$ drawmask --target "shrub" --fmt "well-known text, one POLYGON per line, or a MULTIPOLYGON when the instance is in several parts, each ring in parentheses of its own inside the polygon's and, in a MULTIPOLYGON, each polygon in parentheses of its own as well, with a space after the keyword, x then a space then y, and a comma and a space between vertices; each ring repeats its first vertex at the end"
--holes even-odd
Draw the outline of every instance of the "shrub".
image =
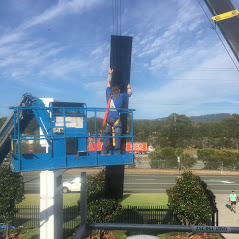
POLYGON ((219 169, 223 167, 225 169, 237 169, 239 164, 238 157, 238 153, 236 153, 224 150, 206 149, 202 149, 197 151, 198 157, 201 160, 205 163, 205 168, 212 169, 219 169))
POLYGON ((122 213, 122 206, 117 201, 113 199, 109 199, 101 198, 101 199, 93 201, 91 201, 88 205, 88 209, 87 216, 89 221, 94 222, 102 223, 102 222, 106 223, 110 222, 114 222, 117 216, 118 215, 122 213))
POLYGON ((98 173, 99 174, 93 175, 88 175, 87 178, 86 183, 87 181, 87 201, 88 203, 92 201, 99 200, 97 199, 104 198, 105 196, 105 171, 103 170, 98 173))
POLYGON ((7 239, 9 235, 9 226, 11 225, 17 211, 16 206, 16 204, 20 203, 23 199, 24 197, 23 180, 22 176, 18 173, 12 172, 9 166, 4 166, 0 168, 0 215, 3 222, 7 224, 7 228, 6 237, 7 239))
POLYGON ((191 171, 185 171, 182 175, 182 177, 176 179, 177 181, 175 186, 171 188, 167 189, 168 199, 168 206, 174 213, 179 219, 183 225, 196 225, 194 224, 200 225, 205 224, 212 214, 216 209, 215 197, 211 191, 207 189, 206 183, 201 180, 199 176, 194 175, 191 171))
MULTIPOLYGON (((116 219, 117 215, 121 214, 122 213, 122 209, 121 205, 117 200, 113 199, 106 198, 105 193, 105 171, 103 170, 98 173, 99 174, 87 176, 87 220, 91 222, 99 222, 103 223, 112 222, 116 219)), ((104 232, 105 231, 97 230, 93 233, 96 234, 101 238, 103 236, 104 232)), ((80 204, 80 201, 78 201, 78 204, 80 204)))

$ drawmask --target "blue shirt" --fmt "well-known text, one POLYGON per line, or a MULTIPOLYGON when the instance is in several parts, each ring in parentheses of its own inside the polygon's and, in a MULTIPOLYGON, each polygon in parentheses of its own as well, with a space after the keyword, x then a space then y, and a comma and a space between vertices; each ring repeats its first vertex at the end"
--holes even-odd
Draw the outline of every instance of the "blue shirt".
MULTIPOLYGON (((120 93, 116 99, 111 98, 111 103, 110 108, 122 108, 123 104, 128 101, 129 97, 129 94, 121 93, 120 93)), ((108 116, 107 117, 119 118, 119 111, 115 109, 116 110, 112 110, 110 109, 108 113, 108 116)), ((111 91, 109 86, 108 88, 107 86, 106 93, 106 99, 108 105, 109 96, 111 91)))

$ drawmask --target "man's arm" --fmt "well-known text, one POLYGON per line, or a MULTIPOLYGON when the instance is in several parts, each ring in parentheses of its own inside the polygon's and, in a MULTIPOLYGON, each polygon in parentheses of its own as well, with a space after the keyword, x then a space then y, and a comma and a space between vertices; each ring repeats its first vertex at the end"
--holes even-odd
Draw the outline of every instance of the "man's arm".
POLYGON ((127 92, 130 98, 131 94, 132 96, 131 86, 129 83, 127 86, 127 92))
POLYGON ((108 73, 107 83, 107 87, 110 87, 110 83, 112 78, 113 68, 111 70, 110 66, 108 71, 109 75, 108 73))

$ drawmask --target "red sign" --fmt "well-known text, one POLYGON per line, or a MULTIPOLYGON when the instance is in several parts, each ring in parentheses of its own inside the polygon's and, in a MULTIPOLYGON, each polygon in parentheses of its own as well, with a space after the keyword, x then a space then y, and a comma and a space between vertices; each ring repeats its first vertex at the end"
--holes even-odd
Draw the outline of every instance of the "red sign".
MULTIPOLYGON (((140 151, 141 152, 147 151, 147 143, 133 143, 133 151, 136 152, 140 151)), ((95 151, 95 143, 93 142, 89 142, 89 151, 95 151)), ((132 151, 132 144, 130 143, 126 143, 126 151, 132 151)), ((101 151, 102 150, 103 142, 99 142, 98 144, 97 142, 97 151, 101 151)))
MULTIPOLYGON (((147 151, 147 143, 133 143, 133 149, 134 153, 136 151, 147 151)), ((132 145, 131 143, 127 143, 126 146, 126 151, 132 151, 132 145)))

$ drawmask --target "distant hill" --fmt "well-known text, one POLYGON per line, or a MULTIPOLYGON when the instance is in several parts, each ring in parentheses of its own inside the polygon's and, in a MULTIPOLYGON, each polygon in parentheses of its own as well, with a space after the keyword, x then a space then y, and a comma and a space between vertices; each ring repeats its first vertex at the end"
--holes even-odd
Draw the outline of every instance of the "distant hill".
MULTIPOLYGON (((192 116, 188 117, 190 118, 192 122, 201 122, 205 123, 214 122, 220 122, 227 118, 233 117, 232 116, 232 115, 228 113, 220 113, 216 114, 210 114, 198 116, 192 116)), ((165 122, 167 119, 167 117, 162 117, 164 118, 159 118, 159 120, 165 122)))
POLYGON ((233 117, 232 116, 232 115, 228 113, 219 113, 217 114, 210 114, 198 116, 191 116, 190 118, 192 122, 201 122, 205 123, 210 122, 220 122, 227 118, 233 117))

